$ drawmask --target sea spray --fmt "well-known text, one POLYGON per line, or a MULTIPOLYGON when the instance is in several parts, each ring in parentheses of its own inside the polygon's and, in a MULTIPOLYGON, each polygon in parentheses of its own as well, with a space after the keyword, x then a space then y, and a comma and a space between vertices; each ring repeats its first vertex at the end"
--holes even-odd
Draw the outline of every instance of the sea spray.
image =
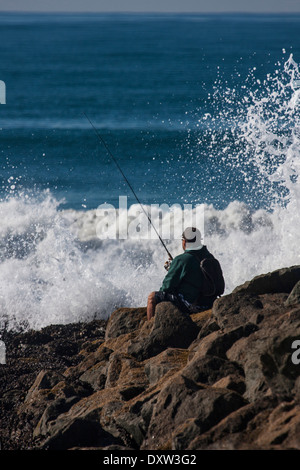
POLYGON ((109 270, 105 264, 105 256, 103 256, 100 271, 94 258, 98 256, 84 252, 77 243, 77 237, 70 228, 68 220, 57 209, 59 203, 48 192, 30 199, 19 197, 11 198, 1 203, 0 208, 2 223, 2 245, 11 247, 3 252, 0 268, 0 289, 1 327, 10 329, 27 328, 38 328, 53 323, 65 323, 88 320, 97 316, 104 317, 118 304, 126 301, 127 293, 109 281, 109 270))
POLYGON ((299 179, 300 169, 299 122, 300 114, 299 103, 300 91, 297 85, 299 77, 299 68, 292 55, 286 60, 279 61, 274 74, 269 74, 263 79, 256 78, 256 68, 252 69, 243 83, 229 88, 218 76, 212 96, 208 97, 209 113, 205 113, 198 119, 199 127, 198 151, 202 158, 204 153, 212 162, 212 182, 219 173, 219 179, 224 181, 224 186, 236 177, 236 188, 233 193, 234 199, 225 210, 218 211, 211 206, 206 212, 206 235, 211 249, 221 256, 229 290, 235 285, 257 274, 291 264, 299 264, 300 260, 298 247, 300 186, 299 179), (239 199, 239 193, 248 194, 242 203, 239 199))

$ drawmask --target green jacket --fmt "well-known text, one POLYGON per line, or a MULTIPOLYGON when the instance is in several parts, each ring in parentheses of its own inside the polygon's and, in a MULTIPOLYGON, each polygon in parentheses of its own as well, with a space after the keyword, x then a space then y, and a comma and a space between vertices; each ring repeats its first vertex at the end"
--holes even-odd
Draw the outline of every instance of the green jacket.
MULTIPOLYGON (((171 263, 169 270, 163 281, 160 291, 162 291, 173 294, 181 293, 186 300, 191 303, 195 302, 199 296, 199 292, 203 281, 203 274, 201 270, 199 261, 195 256, 191 254, 191 249, 175 257, 171 263)), ((201 260, 211 255, 205 245, 199 250, 193 250, 201 260)))

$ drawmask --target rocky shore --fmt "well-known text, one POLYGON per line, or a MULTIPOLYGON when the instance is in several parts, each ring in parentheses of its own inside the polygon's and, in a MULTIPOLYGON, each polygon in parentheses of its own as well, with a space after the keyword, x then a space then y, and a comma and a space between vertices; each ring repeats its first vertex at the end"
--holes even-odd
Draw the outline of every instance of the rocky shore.
POLYGON ((6 346, 6 364, 0 365, 0 429, 1 449, 8 450, 58 449, 141 450, 211 450, 300 449, 300 366, 297 351, 300 347, 300 266, 294 266, 258 276, 217 300, 211 310, 186 316, 170 303, 164 302, 157 306, 155 316, 149 323, 146 318, 146 308, 121 308, 112 313, 108 321, 98 320, 88 323, 49 326, 39 331, 3 333, 2 338, 6 346))

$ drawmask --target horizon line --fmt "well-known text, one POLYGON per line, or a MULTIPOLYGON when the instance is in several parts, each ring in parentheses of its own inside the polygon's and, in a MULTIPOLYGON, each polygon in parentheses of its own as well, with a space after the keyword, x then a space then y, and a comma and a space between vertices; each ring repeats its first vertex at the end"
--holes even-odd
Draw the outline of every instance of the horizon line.
POLYGON ((247 11, 234 10, 214 11, 206 11, 202 12, 198 11, 161 11, 152 10, 147 11, 127 10, 114 11, 88 10, 61 11, 57 10, 44 10, 46 11, 38 10, 0 10, 0 14, 4 13, 13 14, 61 14, 65 15, 70 14, 125 14, 148 15, 149 14, 154 14, 158 15, 161 14, 165 15, 169 14, 176 15, 184 14, 197 15, 206 15, 233 14, 240 15, 238 14, 260 15, 279 15, 300 14, 300 10, 296 11, 247 11))

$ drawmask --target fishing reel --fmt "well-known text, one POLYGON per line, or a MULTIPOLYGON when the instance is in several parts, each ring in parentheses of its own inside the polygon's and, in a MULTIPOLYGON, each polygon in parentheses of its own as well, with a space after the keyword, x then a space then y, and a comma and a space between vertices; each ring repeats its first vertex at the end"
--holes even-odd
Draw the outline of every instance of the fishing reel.
POLYGON ((164 267, 166 270, 167 272, 169 270, 172 260, 170 259, 166 261, 164 265, 164 267))

